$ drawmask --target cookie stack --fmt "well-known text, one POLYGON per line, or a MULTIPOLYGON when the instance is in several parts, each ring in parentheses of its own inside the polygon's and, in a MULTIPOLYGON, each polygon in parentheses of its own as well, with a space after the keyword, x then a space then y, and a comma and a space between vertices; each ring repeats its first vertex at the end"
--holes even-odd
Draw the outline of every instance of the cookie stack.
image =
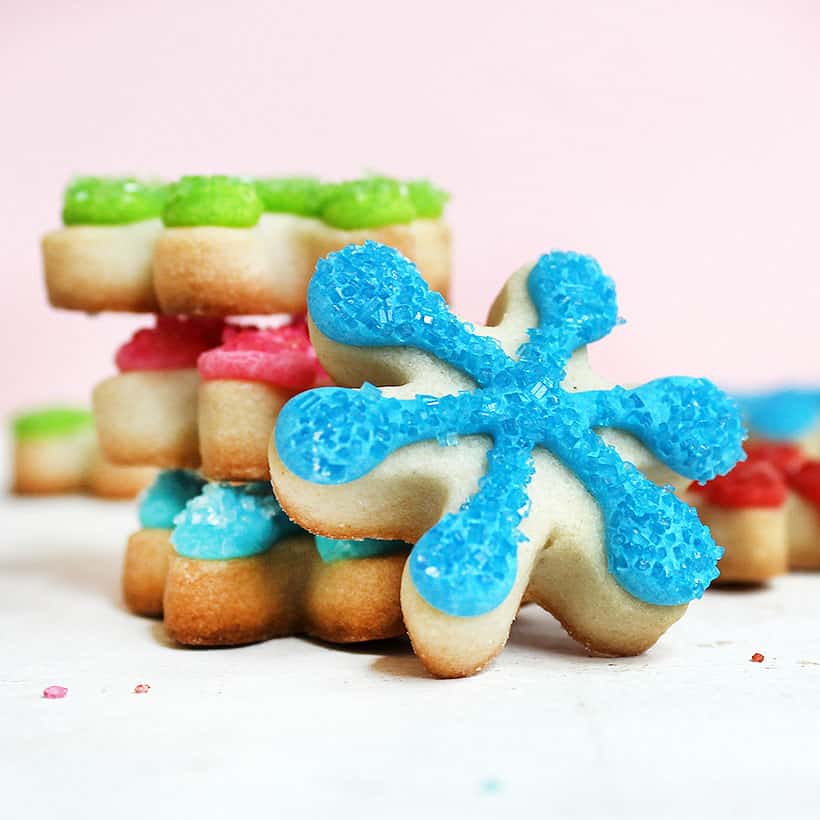
POLYGON ((307 284, 319 258, 350 244, 374 240, 391 243, 416 262, 432 288, 445 292, 449 283, 450 234, 441 218, 446 195, 425 181, 405 183, 379 176, 331 185, 304 178, 254 180, 215 176, 186 177, 171 185, 133 179, 79 178, 66 190, 62 228, 43 238, 46 283, 53 306, 87 312, 120 311, 155 314, 150 325, 136 332, 114 355, 119 373, 98 384, 93 397, 99 441, 105 457, 117 465, 158 467, 163 470, 139 502, 140 529, 128 540, 123 581, 126 602, 135 613, 163 617, 170 636, 187 645, 233 645, 302 631, 330 641, 361 641, 403 633, 397 590, 408 547, 403 543, 316 539, 290 521, 271 493, 267 445, 282 405, 299 392, 331 383, 312 348, 305 319, 307 284), (268 317, 256 325, 244 317, 268 317))
POLYGON ((701 487, 692 485, 690 495, 702 519, 727 551, 719 564, 721 583, 762 583, 791 569, 820 570, 820 391, 791 388, 738 397, 750 430, 750 440, 746 446, 747 459, 729 473, 701 487))
POLYGON ((550 612, 586 647, 603 654, 634 655, 650 647, 716 577, 721 548, 676 491, 728 472, 742 455, 743 429, 736 404, 707 380, 673 377, 628 390, 608 383, 590 369, 585 346, 606 336, 619 323, 614 284, 590 256, 554 251, 514 273, 491 307, 486 326, 473 326, 451 312, 443 296, 449 268, 449 233, 440 220, 444 196, 429 184, 374 178, 331 186, 304 179, 264 180, 188 177, 169 188, 127 180, 78 182, 67 193, 66 228, 45 239, 46 275, 54 304, 86 310, 119 309, 155 312, 154 325, 138 332, 115 355, 120 373, 97 386, 94 401, 102 447, 113 461, 164 468, 139 505, 142 529, 129 540, 124 574, 125 598, 136 612, 163 616, 168 633, 185 645, 230 645, 301 632, 343 643, 408 634, 417 654, 434 676, 472 675, 502 650, 521 603, 532 600, 550 612), (241 317, 277 314, 257 327, 241 317))

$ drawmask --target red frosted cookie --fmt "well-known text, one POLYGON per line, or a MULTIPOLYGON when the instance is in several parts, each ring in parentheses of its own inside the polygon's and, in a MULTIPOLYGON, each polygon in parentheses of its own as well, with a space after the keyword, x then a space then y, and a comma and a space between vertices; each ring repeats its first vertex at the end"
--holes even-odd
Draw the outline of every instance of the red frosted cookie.
POLYGON ((787 478, 791 492, 787 504, 789 551, 790 566, 794 569, 820 569, 820 461, 809 461, 787 478))
POLYGON ((709 503, 725 508, 739 509, 756 508, 779 508, 786 500, 787 488, 785 481, 776 468, 766 461, 750 461, 741 462, 727 475, 717 477, 703 486, 696 484, 691 485, 690 490, 701 495, 709 503))
POLYGON ((814 461, 806 463, 798 470, 789 476, 789 485, 798 494, 809 502, 820 508, 820 461, 814 461))
POLYGON ((791 568, 802 569, 820 569, 820 462, 807 461, 802 451, 794 444, 759 441, 746 445, 748 460, 739 464, 727 475, 713 480, 703 487, 694 486, 690 489, 702 519, 710 528, 715 538, 727 550, 719 565, 721 582, 762 582, 791 568))
POLYGON ((794 444, 757 441, 746 443, 745 447, 749 462, 764 462, 769 464, 773 467, 783 476, 788 476, 800 470, 807 459, 801 450, 794 444))
POLYGON ((212 318, 156 315, 154 327, 137 330, 130 340, 119 348, 115 357, 115 363, 120 372, 186 369, 195 366, 202 353, 220 344, 225 326, 224 320, 212 318))
POLYGON ((209 318, 156 316, 154 327, 140 330, 116 353, 116 362, 121 372, 98 385, 92 394, 101 445, 107 458, 116 464, 157 466, 166 468, 197 467, 200 461, 197 430, 197 391, 200 379, 195 365, 201 353, 220 343, 225 322, 209 318))

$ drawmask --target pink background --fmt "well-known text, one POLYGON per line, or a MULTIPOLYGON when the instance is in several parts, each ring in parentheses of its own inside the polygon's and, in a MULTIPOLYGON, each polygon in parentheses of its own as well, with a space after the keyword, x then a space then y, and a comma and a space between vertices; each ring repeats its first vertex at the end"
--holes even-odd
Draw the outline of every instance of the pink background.
POLYGON ((3 183, 0 200, 3 273, 3 412, 35 402, 86 397, 92 383, 112 371, 113 349, 140 320, 106 315, 96 319, 48 309, 40 275, 38 236, 58 223, 62 185, 73 173, 315 173, 335 177, 375 170, 401 175, 428 175, 454 193, 449 215, 456 233, 455 301, 463 313, 478 320, 507 275, 522 263, 555 246, 592 252, 618 283, 622 313, 630 321, 593 353, 599 370, 618 379, 637 380, 673 372, 705 374, 734 387, 785 381, 820 382, 817 238, 820 227, 820 6, 815 2, 516 3, 368 2, 140 2, 125 11, 108 2, 5 3, 0 14, 0 86, 3 183))

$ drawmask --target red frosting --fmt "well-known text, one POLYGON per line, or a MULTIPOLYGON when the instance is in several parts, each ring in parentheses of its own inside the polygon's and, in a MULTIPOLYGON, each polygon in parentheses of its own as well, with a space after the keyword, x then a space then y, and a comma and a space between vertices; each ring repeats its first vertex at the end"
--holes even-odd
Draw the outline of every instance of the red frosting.
POLYGON ((321 366, 310 342, 305 321, 300 318, 278 328, 262 329, 254 327, 226 327, 223 336, 223 345, 202 354, 197 363, 201 377, 206 380, 228 379, 263 382, 294 391, 299 391, 331 382, 321 366))
POLYGON ((799 448, 794 445, 769 442, 758 442, 750 444, 748 442, 745 446, 749 461, 765 461, 775 467, 782 476, 787 477, 800 470, 806 460, 799 448))
POLYGON ((144 370, 165 370, 195 367, 200 354, 220 344, 225 326, 223 319, 156 315, 154 328, 138 330, 117 352, 115 362, 121 372, 144 370))
POLYGON ((717 506, 733 508, 777 507, 785 503, 787 492, 786 482, 776 468, 768 462, 759 460, 748 460, 738 463, 726 476, 719 476, 703 486, 693 484, 689 489, 703 494, 708 502, 717 506))
POLYGON ((711 504, 727 507, 777 507, 785 501, 787 489, 792 490, 820 509, 820 461, 807 461, 799 448, 793 445, 769 442, 759 442, 745 445, 749 460, 737 464, 728 475, 714 479, 702 487, 696 484, 691 485, 690 490, 702 493, 711 504))
POLYGON ((800 469, 789 477, 789 486, 797 493, 807 501, 813 504, 820 510, 820 461, 811 461, 805 463, 800 469))

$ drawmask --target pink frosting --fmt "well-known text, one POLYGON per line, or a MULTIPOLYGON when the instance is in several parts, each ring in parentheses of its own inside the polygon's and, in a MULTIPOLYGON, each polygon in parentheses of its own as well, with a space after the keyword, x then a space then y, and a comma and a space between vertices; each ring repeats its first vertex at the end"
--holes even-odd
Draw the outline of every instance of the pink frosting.
POLYGON ((203 353, 198 360, 198 366, 201 377, 206 380, 225 379, 264 382, 287 390, 298 391, 330 383, 329 378, 321 366, 310 341, 304 319, 300 318, 280 327, 267 329, 252 327, 225 327, 222 346, 203 353))
POLYGON ((200 354, 220 344, 226 323, 221 319, 183 316, 168 316, 156 315, 155 327, 138 330, 126 344, 118 349, 115 359, 116 365, 121 372, 144 370, 165 370, 195 367, 200 354))

